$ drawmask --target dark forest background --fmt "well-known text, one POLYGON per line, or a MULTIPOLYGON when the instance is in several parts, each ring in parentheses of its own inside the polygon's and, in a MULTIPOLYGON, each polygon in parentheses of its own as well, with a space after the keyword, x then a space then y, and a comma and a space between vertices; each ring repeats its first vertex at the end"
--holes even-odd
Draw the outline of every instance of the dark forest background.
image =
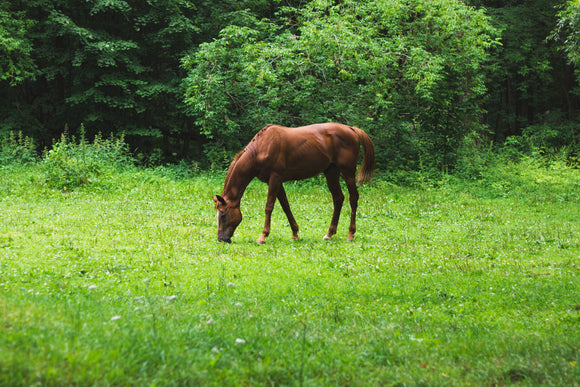
POLYGON ((455 170, 467 155, 507 146, 522 152, 563 149, 571 159, 579 155, 578 26, 579 1, 403 0, 334 1, 330 0, 224 0, 210 1, 160 0, 138 1, 104 0, 8 0, 0 4, 0 138, 16 132, 33 139, 39 150, 50 146, 62 133, 109 136, 122 134, 136 157, 145 164, 192 161, 204 167, 225 167, 232 155, 268 122, 289 126, 336 120, 365 129, 374 139, 381 171, 430 169, 440 171, 455 170))

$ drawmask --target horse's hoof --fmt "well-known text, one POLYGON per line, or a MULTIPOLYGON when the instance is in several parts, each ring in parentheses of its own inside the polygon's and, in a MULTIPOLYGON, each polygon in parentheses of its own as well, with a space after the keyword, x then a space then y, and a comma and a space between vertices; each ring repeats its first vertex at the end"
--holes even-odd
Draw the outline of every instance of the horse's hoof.
POLYGON ((350 237, 350 236, 345 239, 350 242, 354 242, 355 238, 354 240, 354 237, 350 237))
POLYGON ((265 240, 261 240, 260 239, 256 240, 257 243, 261 245, 264 245, 265 244, 265 240))
POLYGON ((324 241, 328 241, 332 239, 332 237, 327 235, 326 234, 323 238, 324 241))

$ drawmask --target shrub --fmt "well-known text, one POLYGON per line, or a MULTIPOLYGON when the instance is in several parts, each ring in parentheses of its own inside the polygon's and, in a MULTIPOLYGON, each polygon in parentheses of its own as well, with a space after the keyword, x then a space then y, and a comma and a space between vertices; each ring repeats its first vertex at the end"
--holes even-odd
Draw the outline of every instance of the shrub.
POLYGON ((286 9, 278 21, 249 19, 241 25, 231 25, 221 31, 218 39, 201 46, 182 63, 188 72, 186 99, 190 114, 201 131, 210 141, 206 149, 208 159, 226 164, 230 157, 221 159, 224 150, 229 154, 236 152, 262 127, 269 123, 296 126, 316 122, 337 121, 361 127, 369 133, 375 142, 377 159, 380 169, 394 170, 402 168, 416 170, 423 168, 443 170, 453 167, 457 156, 456 151, 465 136, 478 128, 481 111, 477 103, 485 91, 481 66, 487 57, 487 50, 495 44, 496 31, 490 25, 484 13, 470 8, 460 1, 427 0, 391 1, 376 0, 365 2, 350 0, 341 2, 313 1, 298 9, 286 9))
POLYGON ((44 155, 43 166, 46 184, 50 187, 65 190, 70 190, 82 186, 98 183, 105 174, 112 171, 118 171, 134 164, 123 135, 117 137, 113 136, 104 140, 100 134, 96 135, 92 143, 87 142, 84 135, 84 129, 81 125, 81 137, 77 140, 73 135, 70 139, 66 130, 61 136, 60 140, 55 142, 50 150, 45 151, 44 155))
POLYGON ((32 138, 25 136, 20 132, 17 133, 11 132, 9 134, 0 139, 0 165, 27 164, 36 161, 37 157, 36 147, 32 138))

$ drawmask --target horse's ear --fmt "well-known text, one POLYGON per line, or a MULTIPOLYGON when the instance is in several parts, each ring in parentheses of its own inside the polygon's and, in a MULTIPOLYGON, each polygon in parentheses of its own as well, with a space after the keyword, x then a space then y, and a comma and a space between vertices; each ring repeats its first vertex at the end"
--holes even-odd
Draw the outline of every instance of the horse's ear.
POLYGON ((219 195, 217 195, 213 197, 213 199, 216 203, 218 202, 224 205, 226 205, 226 202, 224 198, 219 195))

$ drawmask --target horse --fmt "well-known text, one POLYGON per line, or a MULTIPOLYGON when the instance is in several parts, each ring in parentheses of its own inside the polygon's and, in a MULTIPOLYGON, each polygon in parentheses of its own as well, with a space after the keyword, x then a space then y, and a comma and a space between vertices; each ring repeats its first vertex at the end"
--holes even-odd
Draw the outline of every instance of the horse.
POLYGON ((257 243, 263 244, 270 233, 271 215, 277 198, 286 215, 292 231, 292 240, 298 239, 299 228, 291 211, 283 185, 287 181, 301 180, 324 173, 327 185, 333 199, 334 210, 330 226, 323 240, 330 240, 336 232, 344 197, 340 184, 340 176, 342 175, 349 193, 351 213, 349 230, 347 240, 353 241, 356 230, 356 216, 359 194, 356 186, 369 181, 375 168, 374 145, 369 136, 359 128, 336 123, 323 123, 293 128, 274 125, 268 125, 259 131, 242 151, 234 157, 226 176, 222 193, 213 197, 218 223, 218 241, 231 243, 231 239, 242 218, 240 207, 241 199, 248 184, 255 178, 268 184, 268 191, 265 209, 265 224, 257 243), (359 150, 362 143, 364 153, 356 182, 355 179, 359 150))

